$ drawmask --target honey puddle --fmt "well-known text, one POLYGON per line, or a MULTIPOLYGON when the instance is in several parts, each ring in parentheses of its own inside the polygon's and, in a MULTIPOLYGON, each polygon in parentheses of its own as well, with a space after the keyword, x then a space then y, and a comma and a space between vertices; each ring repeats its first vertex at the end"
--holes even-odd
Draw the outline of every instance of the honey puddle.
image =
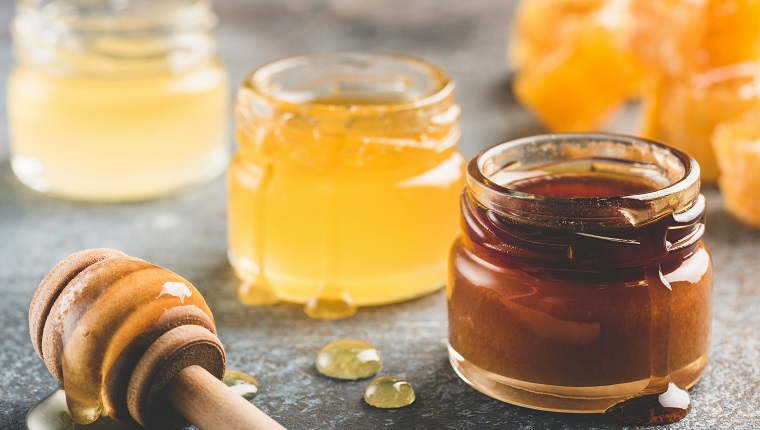
POLYGON ((75 430, 79 429, 84 430, 144 430, 137 423, 128 423, 117 421, 106 416, 100 416, 96 421, 91 424, 87 425, 76 424, 70 417, 67 406, 65 393, 63 389, 58 389, 34 406, 28 413, 26 422, 28 430, 75 430))

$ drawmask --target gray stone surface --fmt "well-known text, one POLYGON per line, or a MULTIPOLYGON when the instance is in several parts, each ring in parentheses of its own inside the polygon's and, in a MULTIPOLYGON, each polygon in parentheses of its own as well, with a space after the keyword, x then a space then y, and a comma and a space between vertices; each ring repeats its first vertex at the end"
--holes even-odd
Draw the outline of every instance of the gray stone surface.
MULTIPOLYGON (((114 247, 176 271, 200 288, 215 313, 221 338, 228 350, 229 366, 256 375, 263 388, 255 403, 290 429, 363 429, 368 428, 441 429, 563 428, 568 429, 623 428, 595 416, 557 414, 533 411, 503 404, 478 393, 457 378, 447 362, 445 296, 442 292, 397 306, 363 309, 350 321, 324 322, 309 320, 298 306, 284 305, 268 308, 245 308, 234 299, 235 280, 225 257, 225 187, 222 179, 162 200, 129 204, 78 204, 50 198, 25 189, 12 175, 7 158, 7 122, 2 105, 0 121, 0 429, 21 429, 28 409, 56 386, 34 352, 28 335, 27 310, 36 285, 53 265, 70 253, 86 247, 114 247), (317 375, 312 359, 324 343, 346 337, 362 338, 376 345, 385 355, 384 375, 397 375, 412 381, 419 398, 412 406, 401 410, 376 410, 361 402, 365 382, 335 382, 317 375)), ((387 0, 380 2, 349 0, 219 0, 221 54, 237 83, 249 69, 278 57, 307 52, 343 50, 398 51, 425 57, 447 68, 458 83, 458 97, 464 109, 462 147, 467 156, 500 141, 542 130, 514 101, 509 90, 509 74, 503 57, 513 1, 485 0, 387 0)), ((709 208, 706 240, 715 258, 715 291, 712 360, 702 381, 693 390, 694 412, 668 429, 760 429, 760 284, 756 278, 760 264, 760 233, 739 223, 722 209, 718 191, 708 188, 709 208)), ((11 64, 8 32, 0 30, 0 76, 6 77, 11 64)), ((12 12, 11 0, 1 0, 0 28, 6 29, 12 12)), ((614 128, 632 130, 633 118, 623 115, 614 128)))

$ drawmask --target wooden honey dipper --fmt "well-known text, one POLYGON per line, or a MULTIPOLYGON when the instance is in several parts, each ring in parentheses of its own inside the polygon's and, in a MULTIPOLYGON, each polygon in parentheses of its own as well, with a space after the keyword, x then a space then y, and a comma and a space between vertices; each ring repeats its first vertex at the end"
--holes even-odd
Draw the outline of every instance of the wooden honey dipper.
POLYGON ((186 280, 170 271, 112 249, 94 249, 77 252, 63 260, 50 271, 40 284, 31 303, 29 316, 30 332, 35 349, 64 390, 71 419, 80 424, 91 424, 102 414, 124 420, 131 418, 147 429, 166 429, 180 427, 187 420, 203 430, 283 429, 283 427, 220 381, 225 371, 225 351, 217 336, 212 315, 200 293, 186 280))

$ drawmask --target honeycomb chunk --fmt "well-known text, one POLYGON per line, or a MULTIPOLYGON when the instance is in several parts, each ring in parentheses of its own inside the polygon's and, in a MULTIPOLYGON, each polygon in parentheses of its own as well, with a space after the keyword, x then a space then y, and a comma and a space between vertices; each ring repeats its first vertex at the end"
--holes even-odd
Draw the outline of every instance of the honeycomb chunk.
POLYGON ((572 36, 558 42, 552 50, 530 65, 521 69, 515 78, 514 87, 515 95, 544 125, 555 131, 591 131, 602 127, 609 118, 630 96, 638 91, 643 73, 643 67, 631 53, 620 48, 616 35, 610 29, 597 24, 583 26, 572 36))
POLYGON ((724 204, 727 210, 738 218, 760 228, 760 177, 757 173, 760 169, 760 105, 747 112, 741 117, 718 124, 712 137, 712 142, 722 174, 719 181, 719 185, 724 198, 724 204))
POLYGON ((578 32, 594 15, 605 4, 606 0, 522 0, 515 11, 514 27, 510 40, 508 51, 510 62, 513 68, 518 70, 542 60, 544 56, 552 51, 557 44, 578 32))
POLYGON ((707 0, 664 0, 648 1, 634 0, 629 3, 632 20, 632 27, 626 44, 650 69, 653 74, 675 77, 694 69, 696 61, 694 53, 699 51, 706 30, 707 0))
POLYGON ((556 131, 588 131, 600 128, 630 95, 639 91, 643 68, 638 60, 625 46, 625 40, 631 26, 629 0, 522 0, 517 10, 515 26, 509 50, 511 63, 517 71, 514 86, 516 96, 545 126, 556 131))
POLYGON ((742 62, 760 60, 760 0, 659 0, 655 1, 630 1, 630 8, 633 24, 628 45, 654 73, 675 77, 742 62))
POLYGON ((688 153, 697 160, 701 168, 703 182, 710 183, 717 181, 719 172, 710 140, 712 134, 719 123, 736 118, 760 103, 760 63, 746 62, 714 69, 703 73, 692 75, 685 79, 672 78, 664 79, 650 89, 645 95, 642 135, 667 143, 688 153))
POLYGON ((703 69, 719 67, 742 62, 760 60, 760 0, 710 0, 708 4, 706 21, 707 25, 702 44, 702 49, 699 55, 703 69))

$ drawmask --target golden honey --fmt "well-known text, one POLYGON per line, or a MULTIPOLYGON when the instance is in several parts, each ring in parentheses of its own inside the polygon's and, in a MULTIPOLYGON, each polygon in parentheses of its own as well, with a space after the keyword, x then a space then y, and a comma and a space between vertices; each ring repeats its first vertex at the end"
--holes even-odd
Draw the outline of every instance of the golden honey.
POLYGON ((191 184, 207 180, 221 173, 228 163, 228 79, 226 71, 214 58, 213 17, 210 0, 190 1, 120 2, 120 6, 103 1, 88 2, 19 0, 13 31, 18 65, 9 76, 8 93, 11 161, 14 172, 22 182, 38 191, 80 200, 131 200, 161 195, 191 184))
POLYGON ((355 311, 355 306, 375 305, 413 298, 442 287, 446 277, 446 263, 449 244, 458 233, 457 199, 463 187, 464 159, 455 146, 459 137, 459 108, 454 99, 452 81, 439 69, 421 60, 393 55, 333 54, 298 57, 272 63, 252 73, 240 90, 236 109, 238 150, 228 172, 229 202, 229 257, 236 272, 243 281, 239 297, 246 303, 261 303, 268 293, 288 302, 309 303, 310 315, 319 318, 339 318, 355 311))

